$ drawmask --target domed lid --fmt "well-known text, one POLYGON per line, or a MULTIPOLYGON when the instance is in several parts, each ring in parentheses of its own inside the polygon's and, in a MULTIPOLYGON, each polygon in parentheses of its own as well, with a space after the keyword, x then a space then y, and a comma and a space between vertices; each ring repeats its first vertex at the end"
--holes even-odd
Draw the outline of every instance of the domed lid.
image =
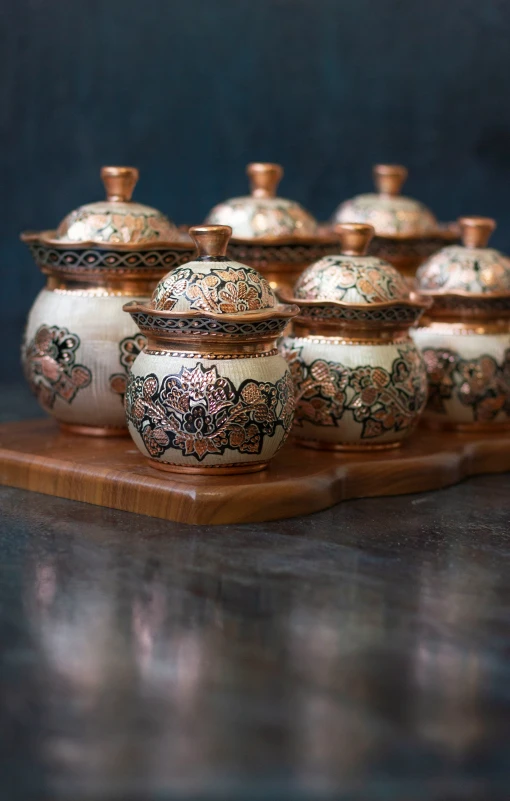
POLYGON ((214 207, 205 221, 209 224, 219 224, 231 226, 234 238, 253 239, 281 237, 315 237, 318 232, 318 225, 316 220, 296 202, 278 197, 276 197, 276 189, 283 175, 283 169, 279 164, 263 163, 252 163, 247 166, 247 171, 251 184, 251 195, 228 200, 214 207))
POLYGON ((229 226, 217 225, 191 227, 189 232, 199 252, 196 259, 171 271, 160 281, 153 294, 150 305, 154 310, 179 312, 198 311, 216 314, 240 315, 272 309, 278 306, 278 301, 268 282, 260 273, 244 264, 230 260, 225 255, 231 232, 229 226))
POLYGON ((408 174, 407 168, 400 165, 381 165, 374 166, 373 171, 377 194, 362 194, 340 204, 333 217, 333 223, 354 222, 367 223, 373 226, 376 234, 390 236, 394 235, 417 236, 433 232, 439 227, 436 218, 426 206, 414 199, 399 194, 408 174))
POLYGON ((460 293, 465 294, 488 294, 510 293, 510 259, 494 249, 486 247, 490 237, 496 226, 494 219, 479 217, 463 217, 458 220, 463 244, 443 248, 420 267, 417 274, 417 280, 420 291, 438 294, 460 293))
POLYGON ((180 238, 177 228, 166 216, 156 209, 131 201, 131 197, 139 176, 138 169, 131 167, 122 167, 106 166, 101 169, 101 175, 106 191, 106 200, 86 204, 71 212, 60 224, 56 232, 56 239, 65 242, 121 243, 128 244, 176 240, 180 238))
POLYGON ((341 244, 340 255, 326 257, 307 268, 296 283, 294 294, 295 300, 339 302, 343 304, 362 305, 378 304, 399 301, 409 301, 410 294, 407 282, 396 269, 382 259, 365 255, 374 233, 373 227, 367 224, 355 223, 343 223, 336 228, 341 244))

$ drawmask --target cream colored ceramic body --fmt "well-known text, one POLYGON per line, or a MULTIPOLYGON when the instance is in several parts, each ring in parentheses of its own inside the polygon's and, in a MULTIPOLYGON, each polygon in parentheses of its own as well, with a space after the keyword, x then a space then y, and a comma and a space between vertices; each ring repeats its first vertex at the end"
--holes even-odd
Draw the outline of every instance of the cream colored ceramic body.
POLYGON ((130 433, 141 453, 163 466, 188 469, 227 468, 263 465, 271 459, 286 439, 292 423, 294 405, 291 378, 286 362, 275 350, 243 354, 243 358, 201 353, 196 354, 153 349, 149 348, 138 355, 132 367, 126 395, 126 411, 130 433))
POLYGON ((492 430, 510 425, 510 258, 487 246, 490 236, 496 225, 494 219, 482 217, 463 217, 458 220, 463 245, 444 248, 424 264, 417 273, 418 287, 433 299, 433 304, 421 326, 417 326, 413 336, 422 351, 427 367, 430 390, 426 413, 427 421, 443 426, 471 430, 482 429, 492 430))
POLYGON ((425 416, 428 421, 441 425, 472 428, 493 427, 510 423, 510 320, 507 331, 485 332, 483 325, 469 327, 459 323, 436 322, 426 326, 416 328, 413 333, 414 342, 421 349, 428 372, 429 388, 429 397, 425 416))
POLYGON ((283 341, 282 351, 288 361, 294 381, 296 406, 294 433, 298 439, 328 447, 364 448, 385 447, 398 443, 407 436, 415 425, 424 407, 426 398, 426 372, 421 356, 408 335, 402 335, 384 342, 367 340, 356 342, 337 336, 289 336, 283 341))
POLYGON ((22 357, 27 380, 42 407, 63 424, 101 429, 126 429, 123 400, 129 364, 145 342, 134 321, 121 310, 129 297, 110 295, 103 296, 84 291, 60 290, 51 291, 45 287, 39 294, 29 314, 22 350, 22 357))

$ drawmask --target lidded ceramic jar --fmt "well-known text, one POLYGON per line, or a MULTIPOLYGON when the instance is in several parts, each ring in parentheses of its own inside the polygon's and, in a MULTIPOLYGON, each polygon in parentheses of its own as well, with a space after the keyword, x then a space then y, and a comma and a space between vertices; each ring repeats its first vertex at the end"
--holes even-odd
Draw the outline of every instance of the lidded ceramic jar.
POLYGON ((378 164, 373 169, 376 193, 362 194, 344 202, 337 208, 332 219, 333 225, 349 222, 367 223, 373 226, 375 233, 370 246, 371 254, 387 260, 406 275, 413 276, 418 266, 447 242, 456 240, 457 233, 452 227, 440 226, 434 214, 422 203, 412 198, 400 194, 403 185, 407 179, 408 171, 403 165, 378 164))
POLYGON ((487 245, 495 224, 494 220, 481 217, 464 217, 459 220, 463 245, 444 248, 421 267, 416 276, 420 292, 433 300, 432 306, 413 333, 414 340, 421 349, 428 370, 429 396, 425 417, 430 424, 462 430, 494 430, 510 426, 510 259, 487 245))
POLYGON ((264 469, 285 440, 292 424, 294 405, 292 380, 286 362, 277 351, 276 340, 288 322, 298 311, 297 307, 280 304, 266 279, 251 267, 232 260, 225 255, 231 230, 228 226, 203 226, 191 227, 190 232, 199 252, 194 260, 172 271, 160 281, 149 303, 130 303, 124 307, 148 341, 146 348, 135 359, 129 376, 125 402, 129 431, 141 453, 156 467, 169 471, 214 474, 253 472, 264 469))
POLYGON ((265 163, 252 163, 246 167, 251 186, 251 195, 231 199, 219 204, 213 208, 206 218, 206 224, 219 224, 231 226, 233 234, 227 251, 231 257, 251 266, 260 271, 275 289, 285 288, 290 289, 301 272, 313 261, 338 249, 338 240, 334 235, 321 233, 315 218, 296 202, 276 196, 278 186, 283 176, 283 169, 279 164, 265 163))
POLYGON ((294 433, 300 443, 310 447, 351 450, 397 447, 416 425, 425 405, 427 384, 424 362, 408 333, 428 304, 410 291, 407 282, 394 267, 379 258, 366 255, 374 229, 367 224, 347 223, 338 226, 342 249, 339 255, 326 257, 307 269, 297 283, 292 297, 283 296, 299 306, 301 311, 293 324, 294 333, 283 341, 283 351, 292 373, 296 398, 294 433))
POLYGON ((191 240, 183 238, 174 225, 158 210, 130 201, 138 176, 138 170, 131 167, 103 167, 101 174, 106 190, 106 200, 85 205, 67 215, 55 231, 23 234, 21 238, 28 244, 35 262, 47 277, 46 286, 39 294, 29 314, 22 350, 22 356, 26 377, 41 406, 50 413, 67 429, 83 434, 108 435, 126 433, 123 400, 129 366, 144 344, 144 339, 134 323, 121 309, 128 298, 149 298, 156 283, 169 269, 188 259, 194 250, 191 240))

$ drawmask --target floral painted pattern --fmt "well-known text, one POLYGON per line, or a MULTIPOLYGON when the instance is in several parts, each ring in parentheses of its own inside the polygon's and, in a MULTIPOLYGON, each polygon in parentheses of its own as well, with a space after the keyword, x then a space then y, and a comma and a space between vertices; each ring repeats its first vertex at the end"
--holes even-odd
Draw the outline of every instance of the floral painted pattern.
POLYGON ((125 337, 119 344, 120 355, 119 359, 123 372, 112 374, 109 378, 110 389, 121 397, 123 403, 126 390, 128 373, 133 363, 136 358, 146 345, 147 340, 144 335, 140 333, 132 337, 125 337))
POLYGON ((189 267, 181 267, 176 269, 160 282, 153 294, 151 303, 154 308, 160 310, 173 310, 179 305, 178 310, 197 310, 214 313, 235 314, 271 308, 277 304, 277 300, 268 282, 256 271, 246 266, 238 267, 228 262, 220 262, 215 265, 208 265, 208 271, 198 271, 189 267))
POLYGON ((492 356, 485 355, 472 359, 462 359, 456 351, 445 348, 427 348, 422 352, 427 369, 429 382, 429 398, 427 406, 431 411, 441 414, 447 414, 446 401, 455 399, 463 405, 472 409, 474 421, 486 423, 493 421, 501 412, 510 417, 510 349, 506 350, 503 362, 500 366, 492 356))
POLYGON ((38 329, 33 339, 24 347, 23 358, 24 368, 29 385, 43 408, 51 411, 57 397, 70 404, 80 390, 90 385, 92 378, 92 373, 86 366, 76 363, 76 352, 80 345, 80 338, 75 334, 71 333, 65 328, 43 324, 38 329))
POLYGON ((318 359, 309 364, 302 359, 302 347, 285 347, 284 353, 289 365, 294 382, 296 402, 295 426, 302 426, 305 421, 321 426, 338 426, 346 412, 350 412, 355 421, 362 425, 361 439, 371 439, 392 431, 398 432, 411 429, 425 405, 427 390, 426 378, 421 358, 416 348, 405 344, 398 349, 399 355, 393 362, 391 372, 381 367, 364 366, 349 368, 339 363, 318 359))
POLYGON ((287 236, 304 237, 316 236, 318 227, 315 219, 300 204, 281 198, 269 198, 259 199, 249 196, 231 199, 213 208, 207 217, 207 224, 225 224, 232 227, 234 237, 244 238, 281 237, 287 236))
POLYGON ((386 235, 399 234, 414 235, 431 233, 437 226, 437 221, 430 211, 420 202, 402 195, 393 196, 371 193, 366 193, 358 196, 341 204, 334 214, 333 223, 352 222, 368 223, 374 226, 376 233, 386 235))
POLYGON ((295 287, 295 297, 305 300, 324 300, 366 304, 386 302, 410 298, 408 284, 398 271, 380 259, 373 257, 363 257, 363 261, 356 263, 351 257, 327 256, 304 272, 295 287))
POLYGON ((115 212, 106 202, 81 207, 68 215, 57 230, 57 237, 66 240, 75 242, 92 241, 111 244, 124 243, 141 243, 157 240, 165 241, 178 239, 177 229, 164 215, 151 208, 129 203, 130 210, 126 213, 115 212))
POLYGON ((160 382, 154 374, 143 377, 129 375, 125 403, 128 420, 140 434, 147 450, 152 457, 159 457, 170 449, 180 450, 181 454, 201 461, 209 454, 222 454, 228 449, 244 454, 260 454, 265 437, 272 437, 279 427, 283 429, 282 445, 292 425, 294 402, 292 381, 288 372, 275 384, 247 379, 237 389, 228 378, 219 375, 216 366, 208 368, 199 363, 192 368, 182 367, 178 374, 167 376, 160 382))
POLYGON ((487 294, 497 292, 510 292, 510 260, 495 249, 487 248, 470 248, 454 245, 441 250, 420 267, 417 273, 417 279, 420 289, 430 291, 454 292, 458 291, 477 294, 487 294))

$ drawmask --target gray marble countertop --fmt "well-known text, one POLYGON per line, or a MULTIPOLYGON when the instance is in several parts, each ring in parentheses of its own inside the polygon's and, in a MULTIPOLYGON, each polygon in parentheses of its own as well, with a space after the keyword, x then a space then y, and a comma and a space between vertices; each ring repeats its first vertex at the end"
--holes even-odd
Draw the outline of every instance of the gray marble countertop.
MULTIPOLYGON (((95 801, 185 799, 307 799, 437 801, 509 799, 510 793, 510 478, 503 475, 474 478, 442 491, 400 497, 350 501, 315 515, 272 523, 211 527, 185 526, 0 486, 0 658, 2 799, 95 801)), ((1 390, 0 418, 4 420, 35 416, 38 408, 21 386, 1 390)))

